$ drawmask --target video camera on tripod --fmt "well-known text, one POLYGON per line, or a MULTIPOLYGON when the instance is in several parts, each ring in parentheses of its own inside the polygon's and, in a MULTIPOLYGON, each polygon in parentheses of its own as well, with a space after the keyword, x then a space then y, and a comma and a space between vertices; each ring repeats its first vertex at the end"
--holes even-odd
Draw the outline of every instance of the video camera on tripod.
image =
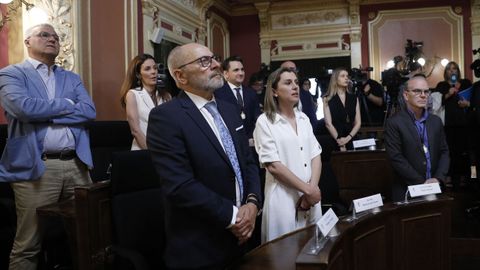
POLYGON ((349 72, 350 78, 350 82, 349 87, 351 87, 351 91, 356 94, 363 90, 362 89, 362 88, 365 83, 368 79, 367 73, 373 71, 373 67, 368 67, 364 68, 351 68, 349 72))

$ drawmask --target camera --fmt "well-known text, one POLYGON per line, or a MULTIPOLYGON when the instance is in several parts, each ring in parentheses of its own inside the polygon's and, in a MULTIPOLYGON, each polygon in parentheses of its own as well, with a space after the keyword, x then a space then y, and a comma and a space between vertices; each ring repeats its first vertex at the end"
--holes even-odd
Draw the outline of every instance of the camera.
POLYGON ((159 63, 157 67, 158 72, 157 77, 157 81, 156 86, 158 90, 163 90, 166 88, 166 84, 167 76, 166 74, 167 70, 164 65, 165 64, 159 63))
POLYGON ((364 68, 351 68, 349 72, 351 83, 351 88, 352 92, 357 93, 362 90, 363 89, 361 89, 368 78, 367 76, 367 72, 369 72, 373 71, 373 67, 368 67, 364 68))

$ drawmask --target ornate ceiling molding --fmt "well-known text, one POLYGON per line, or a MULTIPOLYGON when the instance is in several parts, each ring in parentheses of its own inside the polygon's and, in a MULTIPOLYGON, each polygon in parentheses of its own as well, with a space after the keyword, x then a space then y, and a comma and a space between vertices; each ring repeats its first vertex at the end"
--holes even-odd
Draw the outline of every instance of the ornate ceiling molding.
POLYGON ((332 9, 330 10, 324 10, 308 12, 297 13, 280 15, 271 15, 272 29, 282 29, 300 27, 306 27, 323 26, 338 24, 349 24, 348 11, 345 9, 332 9))
POLYGON ((471 3, 471 17, 470 21, 471 23, 471 27, 472 35, 480 35, 480 0, 472 0, 471 3))

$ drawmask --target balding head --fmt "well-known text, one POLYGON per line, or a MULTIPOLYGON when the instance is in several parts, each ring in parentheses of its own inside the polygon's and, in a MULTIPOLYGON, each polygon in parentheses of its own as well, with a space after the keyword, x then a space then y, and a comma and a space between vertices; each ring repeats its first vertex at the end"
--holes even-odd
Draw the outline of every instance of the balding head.
POLYGON ((214 59, 213 54, 208 48, 203 45, 196 43, 190 43, 174 48, 169 55, 167 61, 169 72, 174 79, 178 87, 184 90, 204 97, 210 99, 215 89, 220 88, 223 84, 222 74, 220 68, 220 64, 214 59))
POLYGON ((184 45, 175 47, 170 53, 167 59, 167 63, 169 71, 171 75, 175 80, 176 81, 173 71, 177 68, 185 63, 186 63, 188 55, 187 56, 188 48, 189 46, 196 43, 191 43, 184 45))

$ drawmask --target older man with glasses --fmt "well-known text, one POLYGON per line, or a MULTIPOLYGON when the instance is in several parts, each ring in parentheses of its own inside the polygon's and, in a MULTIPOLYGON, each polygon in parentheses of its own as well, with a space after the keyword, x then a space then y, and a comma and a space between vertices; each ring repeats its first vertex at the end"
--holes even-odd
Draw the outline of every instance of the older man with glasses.
POLYGON ((15 195, 17 222, 17 230, 10 258, 10 269, 37 269, 38 255, 40 251, 43 232, 36 215, 36 208, 72 197, 75 186, 91 183, 88 171, 93 165, 89 143, 89 137, 85 128, 86 123, 95 119, 96 112, 93 102, 84 87, 79 76, 56 65, 55 60, 59 53, 60 40, 53 27, 47 23, 30 27, 25 33, 24 43, 27 48, 29 58, 22 63, 8 66, 0 71, 0 104, 5 110, 8 123, 9 136, 0 163, 0 181, 10 182, 15 195))
POLYGON ((439 182, 443 182, 448 171, 449 161, 449 154, 442 123, 440 117, 428 113, 427 107, 430 91, 425 77, 420 76, 416 76, 407 81, 401 94, 405 103, 402 110, 387 120, 385 131, 385 144, 387 153, 396 174, 392 189, 392 197, 393 201, 400 201, 404 199, 407 188, 410 185, 439 182))
POLYGON ((150 114, 147 132, 147 145, 152 155, 152 159, 162 183, 165 207, 166 250, 164 256, 167 269, 223 269, 244 251, 246 241, 251 237, 255 224, 256 216, 261 204, 260 185, 257 166, 248 145, 248 141, 241 118, 235 105, 214 98, 214 91, 224 85, 219 61, 206 46, 195 43, 190 43, 173 49, 168 56, 168 68, 178 87, 183 90, 175 99, 153 109, 150 114))

